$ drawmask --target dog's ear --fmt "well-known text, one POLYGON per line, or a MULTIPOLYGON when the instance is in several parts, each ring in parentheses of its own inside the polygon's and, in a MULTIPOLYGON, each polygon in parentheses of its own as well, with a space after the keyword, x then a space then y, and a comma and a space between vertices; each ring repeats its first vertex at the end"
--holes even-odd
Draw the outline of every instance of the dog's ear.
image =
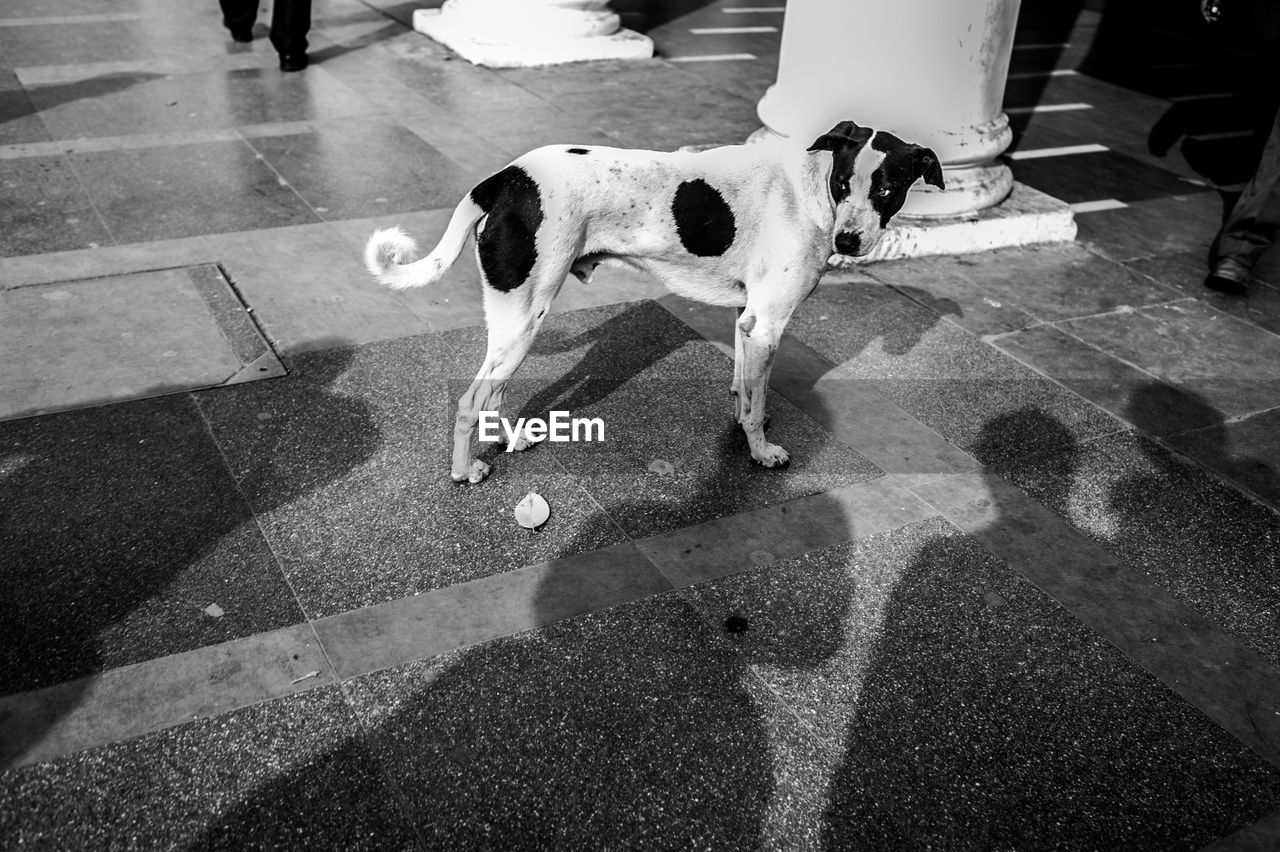
POLYGON ((919 146, 915 146, 913 153, 913 166, 916 176, 923 179, 926 183, 941 189, 945 188, 942 168, 935 152, 931 149, 919 146))
POLYGON ((852 121, 841 121, 826 133, 820 136, 809 146, 808 151, 828 150, 835 151, 844 146, 851 144, 863 145, 870 138, 872 131, 867 128, 863 128, 852 121))

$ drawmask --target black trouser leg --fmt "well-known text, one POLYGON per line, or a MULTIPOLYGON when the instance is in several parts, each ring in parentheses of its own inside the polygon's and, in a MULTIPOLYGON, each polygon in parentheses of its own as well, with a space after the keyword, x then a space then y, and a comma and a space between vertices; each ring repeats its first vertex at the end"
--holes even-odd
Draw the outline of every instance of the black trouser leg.
POLYGON ((255 22, 258 8, 258 0, 220 0, 224 26, 235 32, 247 32, 251 30, 255 22))
POLYGON ((311 24, 311 0, 274 0, 270 35, 270 39, 277 52, 282 56, 303 56, 306 52, 308 44, 306 37, 311 24))
POLYGON ((1254 175, 1248 183, 1224 225, 1217 244, 1217 257, 1235 259, 1251 267, 1268 247, 1274 242, 1280 229, 1280 113, 1278 113, 1254 175))

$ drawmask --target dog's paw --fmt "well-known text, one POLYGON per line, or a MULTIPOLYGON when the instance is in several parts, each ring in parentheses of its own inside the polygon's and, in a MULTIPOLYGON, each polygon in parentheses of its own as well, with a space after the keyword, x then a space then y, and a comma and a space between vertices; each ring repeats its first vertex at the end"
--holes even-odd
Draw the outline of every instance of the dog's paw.
POLYGON ((781 467, 787 465, 790 459, 789 455, 786 450, 779 446, 774 444, 766 444, 764 450, 760 453, 752 453, 753 459, 763 466, 768 468, 781 467))
POLYGON ((471 484, 476 484, 480 482, 489 474, 491 469, 488 464, 478 459, 473 459, 470 464, 469 468, 463 472, 451 472, 451 477, 454 482, 458 483, 467 482, 471 484))

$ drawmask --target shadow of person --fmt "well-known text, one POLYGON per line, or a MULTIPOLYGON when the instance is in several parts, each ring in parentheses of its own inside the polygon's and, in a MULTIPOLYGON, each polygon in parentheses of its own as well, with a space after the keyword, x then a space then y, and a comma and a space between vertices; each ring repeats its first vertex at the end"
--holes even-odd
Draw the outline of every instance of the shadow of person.
POLYGON ((0 124, 22 119, 76 100, 106 96, 163 77, 163 74, 148 72, 130 72, 105 74, 68 83, 40 85, 32 91, 19 90, 15 91, 6 90, 0 91, 0 124))
POLYGON ((995 555, 1009 552, 1009 535, 1036 537, 1023 495, 997 480, 997 474, 1034 470, 1037 500, 1062 510, 1082 474, 1082 450, 1064 424, 1036 408, 1025 408, 987 421, 973 453, 991 471, 984 475, 994 515, 983 527, 964 534, 941 518, 925 522, 911 560, 894 587, 871 669, 845 734, 845 753, 833 779, 823 839, 827 848, 1194 848, 1233 831, 1239 818, 1196 792, 1221 786, 1248 799, 1238 767, 1199 763, 1195 773, 1186 772, 1188 755, 1204 747, 1193 723, 1196 711, 1168 698, 1167 691, 995 555))
POLYGON ((268 511, 348 472, 371 454, 381 438, 363 403, 329 389, 349 361, 349 354, 338 349, 292 378, 81 410, 0 424, 0 506, 0 696, 59 685, 40 718, 8 719, 0 759, 6 765, 36 745, 91 682, 77 679, 107 669, 221 642, 298 622, 301 616, 195 402, 286 393, 308 394, 305 424, 253 420, 265 440, 281 440, 287 431, 314 448, 304 476, 279 477, 270 466, 245 472, 242 488, 256 496, 255 512, 268 511), (201 612, 212 601, 221 603, 219 616, 201 612))
MULTIPOLYGON (((838 625, 855 587, 848 575, 819 560, 799 560, 762 594, 701 595, 683 591, 651 595, 608 610, 590 603, 601 564, 567 558, 549 562, 528 599, 508 601, 544 627, 348 681, 342 687, 361 716, 365 731, 257 788, 243 804, 218 818, 196 844, 198 849, 237 836, 305 838, 348 829, 351 816, 316 803, 315 778, 350 775, 350 765, 378 763, 397 790, 411 828, 432 848, 754 847, 800 824, 793 794, 798 783, 777 732, 791 724, 749 666, 782 665, 803 670, 822 665, 844 642, 838 625), (736 642, 730 624, 732 617, 744 620, 751 643, 736 642), (803 574, 804 586, 784 581, 803 574)), ((876 471, 775 392, 770 394, 770 438, 797 450, 790 468, 769 471, 753 465, 727 393, 733 364, 667 310, 651 302, 592 309, 610 314, 584 330, 581 319, 549 318, 528 365, 540 387, 515 389, 508 398, 524 417, 559 409, 603 417, 614 429, 606 444, 539 445, 528 452, 551 453, 598 504, 559 549, 566 558, 594 549, 602 526, 626 542, 809 493, 807 506, 847 530, 845 511, 823 491, 852 471, 852 481, 869 479, 876 471), (664 475, 646 467, 661 452, 675 469, 664 475), (811 483, 798 493, 783 486, 798 479, 811 483), (821 464, 830 478, 805 480, 821 464)), ((725 331, 732 329, 733 311, 721 310, 725 331)), ((726 570, 746 572, 755 566, 746 562, 726 570)))

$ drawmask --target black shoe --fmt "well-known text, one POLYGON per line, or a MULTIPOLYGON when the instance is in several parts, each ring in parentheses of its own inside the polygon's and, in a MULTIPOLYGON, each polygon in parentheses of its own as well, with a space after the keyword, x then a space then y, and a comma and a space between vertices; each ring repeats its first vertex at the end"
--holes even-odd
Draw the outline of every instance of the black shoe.
POLYGON ((229 28, 231 33, 232 39, 237 42, 246 43, 253 41, 252 27, 247 28, 229 28))
POLYGON ((1234 258, 1226 257, 1217 261, 1209 275, 1205 279, 1204 284, 1207 288, 1231 295, 1243 295, 1247 293, 1251 274, 1250 267, 1234 258))
POLYGON ((304 69, 308 66, 308 59, 306 54, 288 55, 280 54, 280 69, 284 72, 289 72, 300 71, 304 69))

